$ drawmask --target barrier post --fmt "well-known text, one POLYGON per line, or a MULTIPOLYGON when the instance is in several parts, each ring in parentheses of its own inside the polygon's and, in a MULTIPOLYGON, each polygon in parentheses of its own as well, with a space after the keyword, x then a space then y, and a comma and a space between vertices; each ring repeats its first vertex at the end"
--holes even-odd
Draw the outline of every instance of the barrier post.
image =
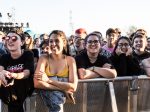
POLYGON ((130 84, 130 89, 133 100, 132 98, 132 107, 133 105, 131 112, 137 112, 137 96, 139 87, 138 84, 138 76, 133 76, 130 84))
POLYGON ((0 98, 0 112, 2 112, 2 100, 0 98))
POLYGON ((118 110, 116 100, 114 89, 113 82, 109 82, 109 88, 111 100, 112 111, 114 112, 118 112, 118 110))
POLYGON ((83 112, 87 112, 87 83, 83 83, 83 112))

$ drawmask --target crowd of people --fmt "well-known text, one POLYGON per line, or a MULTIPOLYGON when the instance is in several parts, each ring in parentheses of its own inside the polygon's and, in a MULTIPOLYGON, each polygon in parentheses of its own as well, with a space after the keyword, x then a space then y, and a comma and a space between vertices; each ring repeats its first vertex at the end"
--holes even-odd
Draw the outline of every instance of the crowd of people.
POLYGON ((112 78, 126 76, 134 76, 145 75, 150 76, 150 39, 147 35, 147 32, 143 29, 139 29, 128 37, 129 36, 122 36, 119 28, 109 28, 106 32, 105 39, 100 31, 94 31, 88 34, 85 29, 80 28, 75 31, 75 34, 67 38, 64 32, 60 30, 54 30, 49 34, 43 34, 38 37, 34 38, 30 31, 26 31, 24 32, 16 29, 8 32, 6 34, 0 30, 0 92, 0 98, 4 103, 8 105, 8 112, 24 112, 24 108, 23 106, 25 99, 33 93, 34 89, 38 89, 38 92, 49 109, 49 112, 63 112, 63 105, 66 101, 69 95, 73 101, 73 93, 76 91, 78 83, 78 79, 103 78, 112 78))

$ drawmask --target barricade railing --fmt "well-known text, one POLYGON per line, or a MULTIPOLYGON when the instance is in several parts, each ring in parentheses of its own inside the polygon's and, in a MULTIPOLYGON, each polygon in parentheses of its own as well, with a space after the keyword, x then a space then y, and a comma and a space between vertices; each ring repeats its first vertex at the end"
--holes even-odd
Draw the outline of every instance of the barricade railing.
MULTIPOLYGON (((79 80, 79 85, 78 89, 81 91, 77 90, 75 97, 76 96, 77 103, 76 106, 68 104, 65 105, 65 112, 76 112, 77 109, 78 111, 79 112, 150 112, 150 91, 149 87, 150 83, 150 77, 144 76, 146 75, 140 75, 142 76, 124 77, 118 77, 114 79, 99 78, 93 79, 79 80), (93 90, 89 91, 87 89, 91 87, 87 85, 89 85, 93 83, 100 83, 100 81, 102 85, 106 85, 101 88, 105 88, 107 89, 102 89, 102 91, 106 91, 104 93, 102 92, 100 93, 93 92, 93 90), (94 95, 98 94, 100 95, 101 93, 104 95, 100 97, 102 98, 101 99, 97 98, 93 99, 95 100, 104 100, 98 103, 100 104, 93 102, 95 101, 90 101, 94 95), (84 95, 81 97, 79 97, 83 99, 79 101, 78 102, 78 97, 81 95, 84 95), (83 86, 81 90, 80 88, 81 84, 83 86), (109 94, 108 96, 108 92, 109 90, 109 94), (84 92, 79 92, 82 91, 84 92), (91 98, 88 97, 90 96, 91 98), (91 91, 91 95, 90 93, 91 91), (148 101, 147 99, 148 97, 148 101)), ((93 84, 92 89, 96 88, 97 86, 95 87, 93 84)), ((100 84, 99 87, 100 87, 102 86, 100 84)), ((100 92, 100 90, 98 91, 99 92, 100 92)))
MULTIPOLYGON (((148 77, 144 75, 140 76, 130 77, 118 77, 114 79, 98 78, 93 79, 79 80, 78 88, 76 93, 74 95, 76 100, 76 104, 75 105, 71 104, 65 104, 64 107, 64 112, 115 112, 150 112, 150 91, 149 87, 150 83, 150 77, 148 77)), ((28 99, 27 98, 27 103, 25 104, 26 110, 26 112, 48 112, 48 108, 44 105, 42 99, 38 96, 40 95, 35 95, 28 99)), ((1 101, 0 103, 0 112, 7 112, 5 108, 3 103, 1 101)))

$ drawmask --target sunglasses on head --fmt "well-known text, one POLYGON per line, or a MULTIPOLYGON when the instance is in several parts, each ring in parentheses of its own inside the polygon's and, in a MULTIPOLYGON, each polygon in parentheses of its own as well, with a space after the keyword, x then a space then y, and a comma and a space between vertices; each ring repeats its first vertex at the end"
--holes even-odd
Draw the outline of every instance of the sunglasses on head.
POLYGON ((5 39, 3 40, 9 41, 10 39, 14 42, 18 40, 18 37, 16 36, 7 36, 3 38, 5 39))

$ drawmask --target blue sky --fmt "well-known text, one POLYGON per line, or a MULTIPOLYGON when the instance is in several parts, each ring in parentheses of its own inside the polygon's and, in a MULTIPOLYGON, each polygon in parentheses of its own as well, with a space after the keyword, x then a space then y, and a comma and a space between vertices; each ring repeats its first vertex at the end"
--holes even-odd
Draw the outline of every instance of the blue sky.
POLYGON ((147 0, 0 0, 0 12, 1 12, 3 16, 2 21, 8 21, 7 18, 7 13, 10 12, 10 14, 13 7, 15 10, 15 20, 18 22, 25 22, 23 23, 29 22, 32 30, 37 33, 41 33, 46 32, 48 33, 52 30, 57 29, 64 30, 67 35, 71 35, 72 31, 70 25, 70 11, 72 11, 72 16, 73 30, 74 30, 81 27, 86 29, 88 33, 95 30, 101 31, 105 36, 105 31, 110 27, 119 27, 125 33, 129 26, 133 25, 139 28, 143 28, 149 32, 150 32, 150 2, 147 0))

